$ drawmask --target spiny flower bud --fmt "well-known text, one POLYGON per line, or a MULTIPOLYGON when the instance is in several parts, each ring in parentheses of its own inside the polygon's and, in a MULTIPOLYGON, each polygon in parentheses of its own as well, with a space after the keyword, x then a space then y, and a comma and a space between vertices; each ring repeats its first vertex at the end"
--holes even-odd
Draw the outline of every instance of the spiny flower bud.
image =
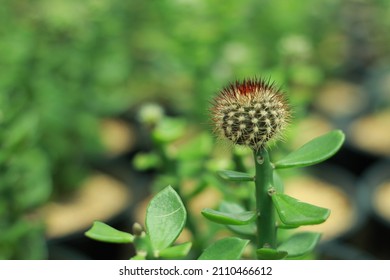
POLYGON ((211 113, 215 131, 217 135, 227 138, 235 144, 247 146, 255 150, 262 148, 270 139, 278 137, 288 123, 290 116, 290 110, 284 95, 274 84, 261 79, 247 79, 249 80, 237 81, 222 89, 218 95, 214 98, 211 113))

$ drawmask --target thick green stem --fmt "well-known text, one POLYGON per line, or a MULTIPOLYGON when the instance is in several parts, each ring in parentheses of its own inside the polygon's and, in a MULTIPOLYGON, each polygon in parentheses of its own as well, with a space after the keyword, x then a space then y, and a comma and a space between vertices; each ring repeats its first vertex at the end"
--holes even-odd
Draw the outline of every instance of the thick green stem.
POLYGON ((254 151, 254 157, 256 169, 255 182, 256 204, 257 218, 256 222, 257 228, 257 248, 276 248, 276 236, 275 215, 271 197, 269 193, 273 183, 273 168, 270 161, 268 152, 265 148, 258 151, 254 151))

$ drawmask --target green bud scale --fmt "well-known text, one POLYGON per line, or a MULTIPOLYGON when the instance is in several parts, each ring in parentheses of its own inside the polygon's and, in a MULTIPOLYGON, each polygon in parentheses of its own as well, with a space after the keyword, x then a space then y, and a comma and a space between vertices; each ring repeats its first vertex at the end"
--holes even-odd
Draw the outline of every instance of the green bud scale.
POLYGON ((258 150, 263 147, 269 140, 278 138, 281 133, 289 122, 290 116, 290 110, 284 94, 273 83, 260 79, 247 79, 249 80, 237 81, 222 89, 218 95, 213 99, 211 111, 215 133, 222 138, 226 138, 235 144, 247 146, 254 150, 258 150))

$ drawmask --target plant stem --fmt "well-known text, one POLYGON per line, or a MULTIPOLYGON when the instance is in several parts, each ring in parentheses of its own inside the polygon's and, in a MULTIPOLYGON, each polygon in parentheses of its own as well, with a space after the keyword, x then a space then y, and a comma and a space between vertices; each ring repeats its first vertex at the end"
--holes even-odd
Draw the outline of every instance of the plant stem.
POLYGON ((273 168, 270 161, 268 153, 266 149, 261 149, 258 151, 254 151, 254 157, 256 169, 255 180, 256 209, 257 215, 256 226, 257 224, 257 248, 276 248, 276 236, 275 215, 271 197, 269 193, 270 188, 272 188, 273 180, 273 168))

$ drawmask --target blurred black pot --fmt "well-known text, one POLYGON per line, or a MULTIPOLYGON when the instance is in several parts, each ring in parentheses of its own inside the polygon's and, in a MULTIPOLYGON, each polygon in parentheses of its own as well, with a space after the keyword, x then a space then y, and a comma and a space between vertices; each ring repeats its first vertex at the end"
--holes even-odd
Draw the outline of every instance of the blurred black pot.
POLYGON ((379 162, 374 165, 363 174, 360 181, 359 194, 359 201, 362 206, 365 207, 370 215, 370 219, 365 238, 365 243, 367 248, 380 259, 390 259, 390 241, 388 237, 390 234, 390 158, 379 162))
POLYGON ((302 201, 330 209, 332 213, 325 223, 319 225, 300 227, 299 230, 317 231, 322 233, 321 246, 326 246, 327 243, 345 241, 355 238, 359 235, 361 230, 364 228, 367 221, 367 214, 364 208, 360 206, 357 200, 357 185, 355 177, 349 172, 343 168, 339 166, 327 163, 323 163, 303 170, 303 172, 295 175, 290 179, 285 180, 285 189, 286 193, 302 201))
POLYGON ((390 75, 388 70, 379 72, 374 69, 360 82, 345 80, 331 80, 324 84, 315 97, 311 105, 312 111, 323 117, 333 129, 341 129, 346 135, 346 140, 341 150, 335 156, 330 159, 331 162, 341 165, 356 175, 359 176, 375 162, 387 156, 390 156, 390 131, 387 126, 390 122, 390 112, 388 108, 390 101, 388 88, 390 75))
POLYGON ((349 244, 345 242, 337 241, 332 241, 325 244, 320 244, 316 250, 317 258, 321 260, 370 260, 375 259, 375 256, 356 246, 349 244))
POLYGON ((130 232, 133 224, 133 214, 136 202, 142 200, 147 194, 149 178, 141 177, 132 172, 125 164, 114 166, 111 161, 110 168, 105 169, 101 166, 101 170, 95 173, 84 183, 79 192, 69 199, 58 202, 53 202, 46 207, 43 211, 47 225, 48 245, 50 258, 61 258, 72 257, 72 254, 65 255, 60 252, 76 251, 80 253, 73 256, 84 256, 89 259, 127 259, 134 255, 133 245, 129 244, 113 244, 94 241, 84 236, 85 231, 92 226, 93 221, 100 220, 119 230, 130 232))

